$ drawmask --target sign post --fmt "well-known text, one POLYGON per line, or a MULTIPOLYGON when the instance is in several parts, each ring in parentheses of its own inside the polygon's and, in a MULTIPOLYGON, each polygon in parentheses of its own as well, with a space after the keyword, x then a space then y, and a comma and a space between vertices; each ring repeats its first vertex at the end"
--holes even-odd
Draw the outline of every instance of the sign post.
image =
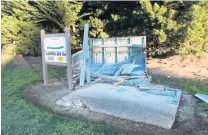
POLYGON ((44 86, 48 84, 48 80, 47 65, 68 66, 67 67, 67 72, 68 86, 70 90, 73 88, 72 71, 72 62, 71 51, 71 47, 70 30, 66 28, 65 33, 51 34, 45 34, 45 30, 41 30, 41 41, 42 57, 43 75, 44 86))
POLYGON ((67 56, 67 74, 68 82, 68 86, 70 90, 73 88, 73 82, 72 67, 72 60, 71 49, 71 45, 70 30, 69 29, 65 29, 65 32, 66 46, 67 44, 66 49, 67 53, 68 51, 67 56))
POLYGON ((43 30, 41 30, 41 45, 42 55, 42 59, 43 73, 43 77, 44 85, 48 85, 48 78, 47 65, 45 59, 45 51, 44 47, 45 49, 44 41, 45 35, 45 31, 43 30))

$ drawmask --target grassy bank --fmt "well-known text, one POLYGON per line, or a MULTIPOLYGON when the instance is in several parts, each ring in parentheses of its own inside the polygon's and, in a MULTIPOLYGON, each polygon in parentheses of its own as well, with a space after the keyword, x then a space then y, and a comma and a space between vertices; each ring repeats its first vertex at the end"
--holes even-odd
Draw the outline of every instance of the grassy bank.
POLYGON ((153 81, 151 82, 159 84, 164 84, 164 85, 176 88, 179 88, 186 91, 190 92, 192 94, 200 93, 201 94, 208 94, 208 79, 204 80, 194 79, 178 78, 170 78, 163 76, 155 75, 151 76, 153 77, 153 81))
MULTIPOLYGON (((30 135, 28 134, 37 135, 88 135, 117 134, 118 132, 110 130, 109 128, 102 124, 93 124, 86 121, 77 120, 70 118, 67 119, 61 118, 51 113, 32 104, 25 100, 21 93, 25 86, 32 84, 30 83, 36 82, 41 80, 41 72, 36 70, 30 69, 27 70, 23 69, 9 69, 3 68, 2 71, 2 130, 2 134, 7 135, 30 135)), ((175 87, 183 89, 191 92, 192 93, 204 93, 208 94, 208 88, 207 90, 208 82, 206 81, 183 79, 169 78, 158 76, 153 76, 153 82, 155 83, 164 84, 175 87)), ((64 74, 65 70, 58 70, 49 71, 49 78, 56 78, 59 74, 64 74)), ((204 108, 207 108, 206 104, 204 108)))
MULTIPOLYGON (((194 95, 195 94, 208 94, 208 79, 198 80, 200 79, 194 79, 178 78, 170 78, 163 76, 153 75, 153 81, 151 82, 158 84, 163 84, 170 87, 177 88, 187 91, 194 95)), ((200 104, 200 108, 201 112, 208 114, 208 104, 203 101, 202 100, 200 104)))
MULTIPOLYGON (((2 134, 7 135, 53 135, 89 135, 112 134, 116 134, 109 131, 104 125, 98 124, 97 125, 82 121, 78 120, 70 119, 64 119, 56 116, 26 101, 21 94, 22 89, 27 85, 37 81, 40 81, 41 77, 41 72, 36 70, 10 69, 5 69, 5 67, 2 71, 2 122, 2 126, 1 128, 2 134)), ((61 72, 57 71, 58 72, 50 72, 49 77, 52 78, 57 76, 61 72)))

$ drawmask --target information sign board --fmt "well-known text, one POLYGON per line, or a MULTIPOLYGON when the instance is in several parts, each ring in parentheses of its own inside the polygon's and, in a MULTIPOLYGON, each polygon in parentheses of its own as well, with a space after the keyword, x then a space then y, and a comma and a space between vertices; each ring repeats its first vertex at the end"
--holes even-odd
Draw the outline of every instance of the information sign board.
POLYGON ((54 62, 63 63, 67 63, 66 52, 67 51, 66 48, 66 44, 65 37, 47 37, 47 39, 46 37, 44 41, 45 47, 45 58, 46 62, 54 62))

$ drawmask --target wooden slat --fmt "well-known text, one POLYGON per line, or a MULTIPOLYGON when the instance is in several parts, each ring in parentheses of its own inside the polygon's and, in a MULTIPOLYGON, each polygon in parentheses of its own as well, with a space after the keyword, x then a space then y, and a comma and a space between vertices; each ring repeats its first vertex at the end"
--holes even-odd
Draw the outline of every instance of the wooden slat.
POLYGON ((86 48, 87 56, 87 62, 86 60, 87 64, 87 83, 89 84, 91 81, 90 72, 91 64, 91 60, 90 55, 91 57, 91 51, 93 50, 89 50, 89 47, 87 43, 87 50, 86 48))
MULTIPOLYGON (((102 63, 103 65, 105 63, 104 54, 104 48, 102 47, 102 63)), ((103 46, 104 46, 105 42, 104 38, 103 41, 103 42, 102 46, 103 46)))
MULTIPOLYGON (((118 59, 117 56, 117 47, 115 47, 115 62, 116 64, 118 60, 116 59, 118 59)), ((115 38, 115 43, 117 46, 117 38, 115 38)))
POLYGON ((143 46, 141 45, 127 44, 122 45, 114 44, 112 45, 93 45, 89 46, 89 49, 100 48, 107 48, 120 47, 138 47, 139 48, 143 46))

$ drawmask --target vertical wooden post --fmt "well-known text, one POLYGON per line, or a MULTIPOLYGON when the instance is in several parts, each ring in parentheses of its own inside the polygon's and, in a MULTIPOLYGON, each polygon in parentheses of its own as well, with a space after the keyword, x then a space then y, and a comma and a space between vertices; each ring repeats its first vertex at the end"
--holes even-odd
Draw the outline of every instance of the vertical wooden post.
POLYGON ((67 27, 65 30, 65 36, 66 48, 67 50, 65 51, 69 52, 67 54, 67 72, 68 86, 69 90, 72 90, 73 88, 73 79, 72 75, 73 77, 72 73, 72 69, 73 71, 72 66, 72 59, 71 48, 71 44, 70 31, 67 27))
MULTIPOLYGON (((104 47, 102 47, 102 64, 105 64, 105 60, 104 51, 105 51, 104 47)), ((103 46, 105 45, 105 39, 103 39, 103 46)))
POLYGON ((86 65, 86 58, 87 54, 85 53, 87 53, 88 43, 88 35, 89 25, 87 24, 85 24, 84 31, 83 43, 82 56, 81 64, 80 79, 80 86, 84 86, 85 77, 86 65))
MULTIPOLYGON (((130 63, 130 47, 127 47, 128 55, 128 63, 130 63)), ((129 37, 129 44, 131 44, 131 37, 129 37)))
MULTIPOLYGON (((115 63, 117 63, 117 47, 115 47, 115 63)), ((118 40, 116 36, 115 41, 116 46, 118 42, 117 40, 118 40)))
MULTIPOLYGON (((97 63, 95 61, 95 56, 93 55, 96 55, 92 53, 95 52, 94 49, 90 49, 90 55, 91 59, 90 57, 91 63, 91 64, 93 63, 97 63)), ((91 43, 90 45, 93 45, 93 39, 90 39, 91 43)))
POLYGON ((89 49, 89 45, 87 45, 87 83, 90 83, 91 82, 90 69, 91 64, 91 60, 92 56, 91 58, 92 53, 90 52, 93 50, 89 49))
POLYGON ((44 44, 45 38, 45 32, 42 28, 41 33, 41 44, 42 56, 42 60, 43 74, 43 79, 44 85, 48 85, 48 77, 47 66, 45 58, 45 42, 44 44))
POLYGON ((146 63, 147 56, 146 49, 146 36, 143 36, 143 43, 142 43, 144 51, 143 52, 144 58, 143 56, 144 60, 144 64, 145 66, 144 69, 145 67, 145 72, 147 72, 146 63))

